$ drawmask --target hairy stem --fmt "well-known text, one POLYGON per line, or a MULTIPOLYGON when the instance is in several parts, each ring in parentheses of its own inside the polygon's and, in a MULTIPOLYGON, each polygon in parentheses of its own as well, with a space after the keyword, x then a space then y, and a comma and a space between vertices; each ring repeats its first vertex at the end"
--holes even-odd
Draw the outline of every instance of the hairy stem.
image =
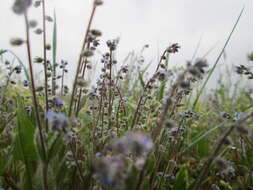
POLYGON ((70 117, 72 113, 73 102, 74 104, 74 99, 76 91, 77 83, 76 85, 78 77, 79 74, 82 61, 83 58, 82 53, 84 51, 88 36, 88 34, 90 30, 91 26, 95 13, 96 7, 95 3, 94 2, 93 7, 90 17, 87 29, 86 30, 85 36, 84 39, 82 48, 80 53, 78 62, 77 67, 77 68, 74 81, 72 91, 70 103, 68 116, 69 115, 70 117))
MULTIPOLYGON (((32 62, 31 50, 30 43, 30 37, 29 24, 27 12, 26 10, 24 14, 25 20, 26 30, 27 48, 27 53, 28 57, 29 67, 31 82, 31 86, 33 101, 35 111, 36 121, 39 130, 39 134, 41 145, 44 158, 46 158, 46 151, 44 139, 42 129, 39 113, 38 107, 38 103, 36 95, 34 78, 32 62)), ((44 182, 44 189, 46 190, 48 189, 47 178, 47 173, 43 172, 44 178, 43 176, 44 182)))

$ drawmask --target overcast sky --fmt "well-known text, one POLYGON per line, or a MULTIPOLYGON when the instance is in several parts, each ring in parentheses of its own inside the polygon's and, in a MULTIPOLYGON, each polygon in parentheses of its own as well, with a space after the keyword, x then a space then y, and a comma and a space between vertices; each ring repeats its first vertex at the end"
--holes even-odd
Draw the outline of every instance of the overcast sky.
MULTIPOLYGON (((253 0, 104 0, 104 5, 99 7, 94 21, 93 28, 100 29, 103 33, 103 38, 102 43, 109 39, 120 37, 120 44, 117 55, 120 61, 126 56, 128 52, 134 50, 139 51, 144 44, 149 44, 150 48, 145 53, 146 59, 157 59, 158 52, 160 52, 170 44, 178 41, 182 48, 178 54, 174 55, 171 61, 175 65, 183 65, 185 61, 191 59, 193 53, 199 40, 202 37, 200 48, 197 56, 201 57, 204 54, 217 43, 215 50, 207 57, 210 63, 214 61, 222 47, 243 5, 245 5, 245 12, 231 41, 226 51, 227 55, 227 64, 239 64, 248 62, 245 55, 253 50, 253 0)), ((58 29, 58 60, 63 59, 68 60, 71 66, 71 73, 73 73, 80 51, 81 43, 91 8, 92 0, 46 0, 47 6, 47 15, 53 15, 53 10, 56 10, 58 29)), ((12 37, 24 37, 24 21, 22 17, 12 14, 11 8, 14 0, 0 0, 0 23, 1 27, 0 34, 0 49, 9 48, 13 50, 24 60, 26 60, 25 48, 14 48, 9 45, 9 42, 12 37)), ((33 35, 33 56, 42 55, 41 42, 41 36, 33 35)), ((31 8, 30 10, 30 18, 40 20, 40 9, 31 8)), ((52 24, 49 24, 48 38, 51 40, 52 32, 52 24)))

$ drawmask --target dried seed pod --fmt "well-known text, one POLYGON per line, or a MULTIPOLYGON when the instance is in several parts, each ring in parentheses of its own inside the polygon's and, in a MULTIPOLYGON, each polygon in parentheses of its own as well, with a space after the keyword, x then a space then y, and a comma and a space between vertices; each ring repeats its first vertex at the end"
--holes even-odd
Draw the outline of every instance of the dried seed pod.
POLYGON ((83 51, 81 55, 85 57, 90 57, 94 55, 93 51, 88 50, 84 50, 86 51, 83 51))
POLYGON ((94 29, 92 29, 91 31, 90 29, 90 33, 95 37, 98 37, 102 36, 102 32, 98 30, 94 29))
POLYGON ((32 3, 32 0, 15 0, 14 4, 12 8, 14 13, 20 15, 25 13, 25 12, 32 3))
POLYGON ((38 35, 39 35, 43 33, 43 30, 39 28, 38 28, 33 32, 38 35))
POLYGON ((20 38, 14 38, 10 40, 10 44, 14 46, 19 46, 23 44, 24 42, 24 40, 20 38))
POLYGON ((34 7, 36 8, 40 6, 41 4, 41 2, 42 1, 38 0, 34 2, 34 7))
POLYGON ((46 20, 49 22, 53 22, 53 18, 51 16, 47 16, 46 14, 45 19, 46 20))
POLYGON ((95 0, 94 3, 96 6, 99 6, 103 4, 103 1, 101 0, 95 0))
POLYGON ((29 23, 29 27, 31 28, 35 28, 37 25, 37 21, 35 20, 30 20, 29 23))
POLYGON ((37 57, 33 59, 34 63, 41 63, 45 60, 44 59, 40 57, 37 57))

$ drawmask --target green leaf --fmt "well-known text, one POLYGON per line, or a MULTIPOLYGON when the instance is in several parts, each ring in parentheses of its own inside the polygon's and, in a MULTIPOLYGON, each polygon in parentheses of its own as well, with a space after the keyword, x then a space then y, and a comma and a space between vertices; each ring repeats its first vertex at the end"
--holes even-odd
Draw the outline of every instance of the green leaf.
POLYGON ((27 81, 30 81, 29 73, 27 68, 26 68, 24 64, 18 56, 13 52, 11 50, 0 50, 0 54, 1 56, 1 51, 4 53, 6 53, 7 52, 11 54, 16 58, 20 65, 24 70, 25 76, 27 81))
MULTIPOLYGON (((56 14, 54 10, 54 23, 53 32, 52 47, 52 53, 53 63, 52 67, 53 77, 57 76, 56 75, 56 62, 57 46, 57 27, 56 14)), ((54 87, 56 84, 54 80, 52 80, 52 84, 53 94, 55 94, 55 90, 54 90, 55 88, 54 87)))
POLYGON ((184 190, 188 188, 189 186, 189 179, 187 167, 189 166, 185 165, 182 165, 181 167, 180 165, 180 169, 176 177, 176 179, 175 184, 173 189, 176 190, 184 190))
POLYGON ((6 161, 1 154, 0 152, 0 176, 2 176, 4 172, 5 171, 6 161))
POLYGON ((8 51, 6 50, 0 49, 0 56, 8 51))
POLYGON ((200 135, 187 146, 182 152, 184 152, 190 148, 195 145, 210 134, 219 128, 225 125, 223 124, 226 122, 223 122, 218 125, 205 132, 204 132, 200 135))
POLYGON ((140 71, 138 71, 139 75, 138 76, 140 82, 143 89, 145 88, 145 83, 143 79, 143 75, 144 73, 140 71))
POLYGON ((54 158, 61 149, 62 144, 63 144, 62 140, 61 135, 58 135, 56 138, 52 139, 52 142, 49 148, 48 153, 48 162, 50 162, 50 160, 54 158))
POLYGON ((198 143, 198 152, 201 157, 208 156, 209 150, 209 139, 207 138, 203 139, 198 143))
POLYGON ((24 104, 20 96, 17 96, 17 128, 18 132, 16 137, 15 142, 13 153, 13 156, 14 160, 20 160, 24 162, 26 170, 26 174, 25 177, 26 181, 25 186, 26 184, 26 189, 33 189, 32 184, 32 179, 34 170, 34 162, 38 159, 34 141, 35 130, 35 126, 34 125, 30 120, 24 109, 24 104))
POLYGON ((33 124, 30 120, 24 109, 24 105, 20 97, 18 97, 17 101, 18 105, 17 114, 17 123, 18 133, 16 139, 14 151, 14 159, 18 160, 22 160, 33 161, 37 160, 37 154, 34 142, 35 128, 33 124))
POLYGON ((82 121, 84 121, 86 125, 89 125, 93 123, 93 118, 87 114, 82 114, 81 113, 80 118, 84 120, 82 121))
POLYGON ((197 94, 196 98, 193 104, 193 110, 194 110, 197 104, 199 99, 205 88, 209 80, 213 73, 221 58, 227 46, 228 45, 231 38, 237 26, 244 11, 245 7, 243 7, 233 27, 233 28, 230 33, 223 47, 214 64, 206 79, 201 87, 200 91, 197 94))
POLYGON ((166 82, 162 82, 159 89, 158 100, 161 101, 163 99, 165 90, 166 82))

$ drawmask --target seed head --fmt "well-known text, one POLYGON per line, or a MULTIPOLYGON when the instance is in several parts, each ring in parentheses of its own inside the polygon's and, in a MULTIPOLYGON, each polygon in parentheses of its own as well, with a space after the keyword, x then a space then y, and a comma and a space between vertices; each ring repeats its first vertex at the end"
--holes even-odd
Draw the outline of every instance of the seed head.
POLYGON ((95 0, 94 3, 96 6, 99 6, 103 4, 103 1, 101 0, 95 0))
POLYGON ((41 63, 45 60, 44 59, 40 57, 36 57, 36 59, 35 57, 33 61, 35 62, 33 63, 41 63))
POLYGON ((172 44, 168 49, 167 47, 167 52, 170 53, 174 53, 178 52, 178 51, 180 47, 178 44, 179 43, 174 43, 176 44, 172 44))
POLYGON ((89 84, 88 83, 84 78, 80 77, 77 79, 77 85, 81 87, 85 87, 89 84))
POLYGON ((43 30, 39 28, 38 28, 33 32, 38 35, 39 35, 43 33, 43 30))
POLYGON ((30 20, 29 23, 29 27, 31 28, 35 28, 37 25, 37 21, 35 20, 30 20))
POLYGON ((35 1, 34 6, 36 8, 40 6, 41 5, 41 1, 40 0, 36 0, 38 1, 35 1))
POLYGON ((90 57, 94 55, 93 51, 87 50, 86 50, 82 52, 82 56, 86 57, 90 57))
POLYGON ((45 20, 47 20, 49 22, 53 22, 53 18, 50 16, 45 16, 45 20))
POLYGON ((10 44, 14 46, 19 46, 23 44, 24 42, 24 40, 20 38, 14 38, 10 40, 10 44))
POLYGON ((236 125, 236 130, 240 135, 244 135, 249 136, 251 135, 251 131, 248 129, 250 128, 245 126, 239 125, 237 127, 236 125))
POLYGON ((24 14, 25 12, 26 10, 27 12, 28 7, 32 4, 32 0, 15 0, 14 4, 12 8, 14 13, 18 15, 24 14))
POLYGON ((51 128, 51 130, 53 130, 61 132, 61 131, 66 132, 69 125, 69 119, 64 115, 66 114, 60 113, 56 113, 52 111, 48 111, 46 117, 49 123, 49 125, 51 128))
POLYGON ((94 29, 93 29, 89 32, 95 37, 100 37, 102 34, 102 32, 98 30, 94 29))

